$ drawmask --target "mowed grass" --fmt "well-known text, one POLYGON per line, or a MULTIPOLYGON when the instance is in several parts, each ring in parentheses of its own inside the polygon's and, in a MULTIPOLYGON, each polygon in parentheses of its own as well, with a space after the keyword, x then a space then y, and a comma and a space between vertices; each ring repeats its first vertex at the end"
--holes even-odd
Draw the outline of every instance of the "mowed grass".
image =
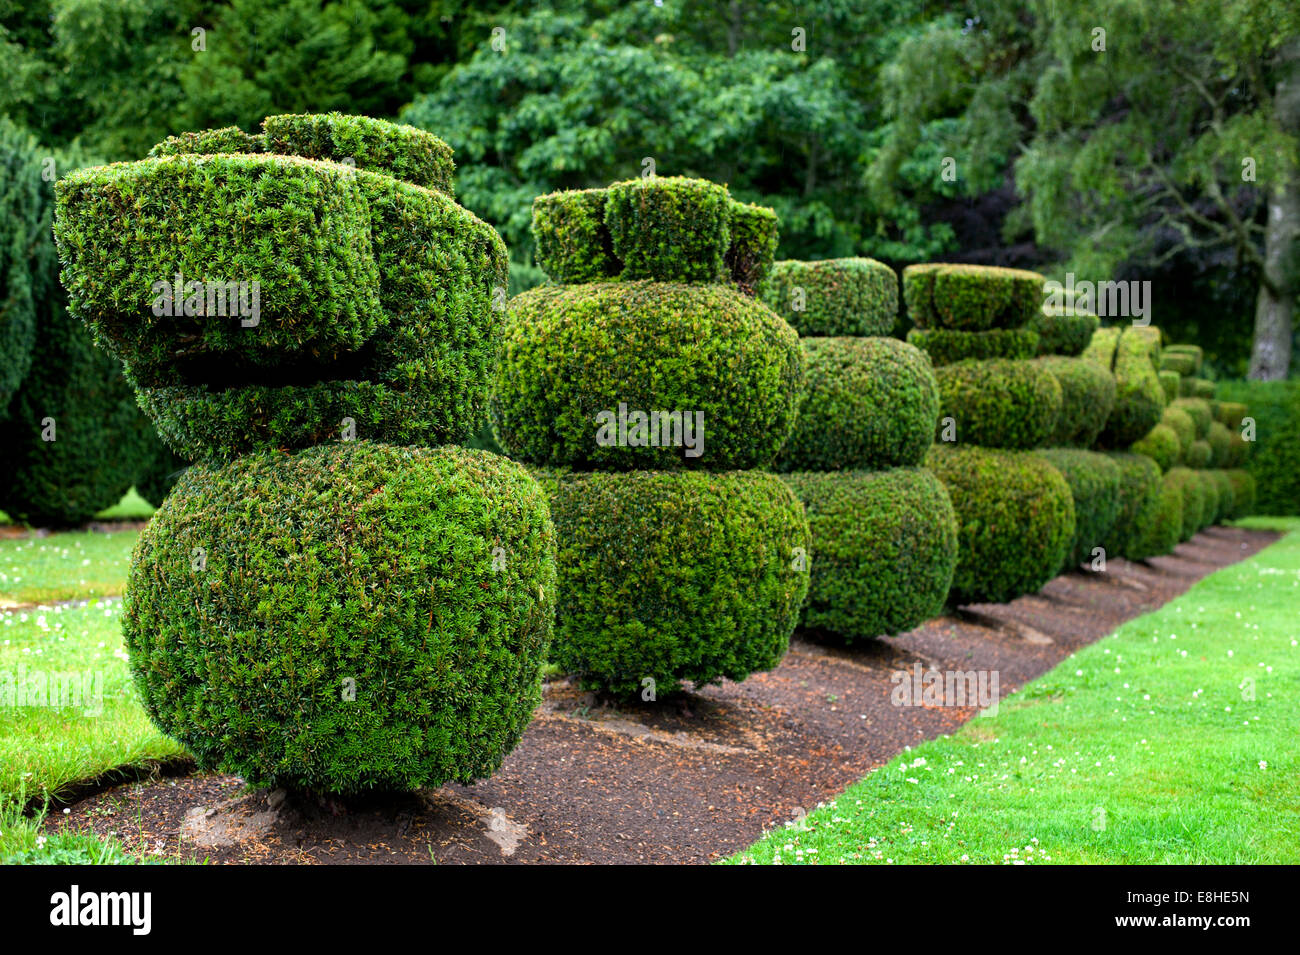
POLYGON ((1194 586, 1186 595, 1075 654, 1003 702, 996 715, 976 718, 956 733, 905 752, 793 826, 778 830, 728 861, 732 863, 830 864, 853 863, 1219 863, 1300 863, 1300 520, 1271 519, 1255 526, 1292 530, 1288 536, 1247 561, 1222 569, 1194 586))
POLYGON ((71 784, 96 779, 113 770, 144 766, 150 761, 182 756, 184 749, 158 732, 143 711, 130 678, 120 628, 121 599, 104 599, 82 605, 5 612, 0 618, 0 802, 58 795, 71 784))
POLYGON ((31 536, 0 539, 0 609, 32 604, 120 595, 124 592, 131 554, 139 532, 134 529, 109 532, 79 531, 55 533, 42 537, 31 536))

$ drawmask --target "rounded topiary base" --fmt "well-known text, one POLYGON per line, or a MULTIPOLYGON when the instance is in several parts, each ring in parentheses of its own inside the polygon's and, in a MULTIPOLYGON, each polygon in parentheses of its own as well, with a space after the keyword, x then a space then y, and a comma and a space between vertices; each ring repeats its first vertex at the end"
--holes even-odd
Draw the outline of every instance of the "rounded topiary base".
POLYGON ((1209 508, 1210 502, 1207 497, 1207 489, 1196 471, 1183 467, 1175 467, 1166 473, 1163 479, 1165 484, 1176 489, 1181 496, 1183 508, 1180 540, 1184 541, 1190 539, 1204 526, 1204 517, 1209 508))
POLYGON ((935 445, 925 459, 925 466, 934 471, 948 490, 956 513, 959 531, 959 558, 949 598, 951 604, 1006 602, 1022 594, 1035 592, 1062 569, 1075 533, 1075 514, 1070 488, 1060 473, 1042 457, 1031 453, 1002 452, 979 448, 935 445))
POLYGON ((801 503, 778 476, 762 472, 579 472, 537 469, 534 473, 550 496, 558 541, 559 602, 551 661, 594 686, 618 695, 663 694, 725 678, 736 680, 775 666, 785 653, 809 584, 810 531, 801 503))
POLYGON ((1159 466, 1150 458, 1144 455, 1124 452, 1110 452, 1105 455, 1118 466, 1120 474, 1117 518, 1103 543, 1107 556, 1138 560, 1171 552, 1180 540, 1182 525, 1182 494, 1162 479, 1159 466))
POLYGON ((906 631, 942 612, 957 561, 957 523, 947 491, 931 472, 918 468, 900 468, 881 472, 796 472, 783 477, 805 504, 812 534, 812 578, 802 621, 805 627, 831 632, 848 642, 906 631))
POLYGON ((294 455, 267 451, 218 467, 189 467, 139 538, 125 597, 124 634, 137 686, 148 714, 164 732, 182 742, 203 766, 238 773, 253 782, 342 794, 371 790, 406 790, 490 776, 518 741, 540 697, 539 675, 551 634, 555 601, 554 532, 544 494, 522 467, 500 456, 458 448, 404 448, 361 442, 315 447, 294 455))
POLYGON ((1104 546, 1104 541, 1116 522, 1120 510, 1119 488, 1121 477, 1118 465, 1104 454, 1076 449, 1058 448, 1036 452, 1060 471, 1070 488, 1075 509, 1075 525, 1071 548, 1065 565, 1071 567, 1090 561, 1094 555, 1094 549, 1104 546))
POLYGON ((1062 406, 1062 389, 1056 378, 1036 361, 991 359, 987 360, 965 360, 937 368, 935 373, 940 395, 942 419, 937 432, 941 440, 951 417, 957 443, 991 448, 1028 449, 1042 445, 1053 434, 1062 406))

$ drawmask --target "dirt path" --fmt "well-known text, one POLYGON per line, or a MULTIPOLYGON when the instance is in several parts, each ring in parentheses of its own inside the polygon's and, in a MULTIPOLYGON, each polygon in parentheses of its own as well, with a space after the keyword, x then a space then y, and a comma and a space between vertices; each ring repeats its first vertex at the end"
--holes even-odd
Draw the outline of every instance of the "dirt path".
POLYGON ((340 806, 296 803, 279 792, 246 794, 236 776, 199 775, 120 785, 52 814, 48 826, 113 833, 135 852, 234 863, 710 862, 749 845, 767 829, 798 817, 909 746, 953 730, 976 714, 972 706, 893 706, 891 673, 919 664, 944 670, 997 670, 1002 696, 1049 669, 1068 654, 1183 593, 1202 576, 1258 552, 1278 534, 1213 527, 1148 565, 1111 561, 1105 574, 1070 572, 1051 581, 1039 594, 938 618, 907 634, 847 650, 797 637, 783 665, 771 672, 671 701, 602 707, 567 681, 550 683, 534 722, 496 776, 473 787, 450 786, 431 792, 340 806))

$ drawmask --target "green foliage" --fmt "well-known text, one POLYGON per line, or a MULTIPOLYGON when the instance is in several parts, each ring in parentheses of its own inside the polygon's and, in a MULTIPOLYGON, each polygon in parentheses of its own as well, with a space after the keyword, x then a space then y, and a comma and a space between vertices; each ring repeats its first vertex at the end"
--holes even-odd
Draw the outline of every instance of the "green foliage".
POLYGON ((1110 452, 1106 455, 1119 466, 1118 513, 1111 531, 1105 536, 1103 545, 1109 557, 1119 556, 1131 560, 1140 560, 1172 551, 1179 541, 1182 528, 1182 493, 1163 481, 1159 468, 1152 459, 1144 455, 1120 452, 1110 452))
POLYGON ((1256 513, 1257 485, 1254 476, 1250 471, 1243 469, 1230 469, 1225 471, 1232 485, 1233 493, 1233 509, 1230 516, 1235 520, 1256 513))
POLYGON ((779 239, 779 219, 772 209, 752 204, 733 202, 729 204, 730 216, 730 244, 725 257, 725 270, 742 290, 749 294, 756 294, 772 268, 779 239))
POLYGON ((160 442, 156 442, 156 452, 154 458, 136 481, 136 490, 140 497, 155 508, 161 505, 187 466, 187 462, 160 442))
POLYGON ((358 436, 398 444, 438 444, 463 440, 486 415, 485 387, 498 343, 499 321, 491 309, 492 290, 508 282, 503 243, 490 228, 440 193, 361 169, 287 156, 218 154, 209 156, 180 155, 81 171, 59 183, 56 232, 74 310, 95 332, 98 340, 123 358, 142 405, 166 441, 184 457, 224 459, 259 448, 298 448, 339 437, 351 418, 358 436), (154 281, 171 281, 178 270, 185 279, 260 282, 260 316, 252 319, 211 316, 154 317, 154 281), (183 245, 171 240, 177 234, 194 235, 183 245))
POLYGON ((1053 433, 1062 407, 1062 388, 1053 374, 1036 362, 994 359, 985 361, 968 360, 938 368, 935 373, 939 389, 942 417, 952 417, 956 424, 956 441, 993 448, 1028 449, 1042 445, 1053 433))
POLYGON ((942 328, 966 331, 985 331, 997 328, 1020 328, 1030 324, 1041 313, 1044 279, 1041 274, 1025 270, 985 266, 930 263, 909 266, 903 270, 903 293, 909 317, 918 328, 942 328))
POLYGON ((778 471, 876 470, 918 464, 931 444, 939 409, 938 385, 926 356, 909 344, 890 338, 825 337, 800 340, 807 371, 807 395, 800 409, 794 429, 773 466, 778 471))
POLYGON ((263 153, 268 151, 266 137, 263 133, 249 134, 238 127, 231 126, 223 128, 188 132, 170 136, 151 148, 148 154, 149 158, 178 155, 192 155, 242 153, 263 153))
POLYGON ((802 620, 805 627, 833 634, 847 642, 904 632, 942 612, 957 560, 957 525, 951 502, 941 482, 929 471, 915 467, 880 471, 794 472, 783 477, 805 506, 812 534, 811 584, 802 620))
POLYGON ((1197 471, 1184 467, 1175 467, 1165 474, 1163 480, 1166 486, 1173 488, 1180 494, 1182 503, 1182 521, 1180 531, 1180 540, 1188 540, 1204 526, 1209 503, 1206 497, 1206 489, 1197 471))
POLYGON ((53 264, 48 242, 39 241, 47 222, 42 194, 41 157, 36 139, 5 117, 0 115, 0 415, 28 372, 34 342, 37 296, 43 289, 43 274, 53 264))
POLYGON ((1108 371, 1083 358, 1060 356, 1043 356, 1035 361, 1056 378, 1062 392, 1061 410, 1052 434, 1046 443, 1050 446, 1088 448, 1094 444, 1114 406, 1116 393, 1115 379, 1108 371))
POLYGON ((1039 353, 1039 337, 1036 331, 1028 329, 999 329, 977 332, 957 331, 946 329, 931 329, 913 328, 907 332, 907 341, 926 352, 936 367, 968 359, 1029 359, 1039 353))
POLYGON ((1165 408, 1161 418, 1161 423, 1173 430, 1179 442, 1179 455, 1185 455, 1197 437, 1196 421, 1186 408, 1171 404, 1165 408))
POLYGON ((1151 356, 1151 344, 1131 326, 1098 329, 1083 356, 1110 371, 1116 379, 1116 398, 1114 406, 1098 439, 1100 446, 1112 448, 1127 447, 1147 434, 1159 421, 1165 405, 1165 398, 1151 356))
POLYGON ((925 466, 934 471, 947 488, 958 519, 959 558, 949 598, 951 604, 1007 602, 1022 594, 1034 593, 1059 572, 1069 554, 1075 532, 1074 505, 1069 486, 1058 470, 1035 454, 994 451, 980 448, 933 445, 925 460, 925 466))
POLYGON ((1198 398, 1208 400, 1214 398, 1215 387, 1213 382, 1199 378, 1189 377, 1181 379, 1179 393, 1181 397, 1198 398))
MULTIPOLYGON (((1214 470, 1204 469, 1194 472, 1196 479, 1200 485, 1202 497, 1202 508, 1200 526, 1198 530, 1212 525, 1218 520, 1222 503, 1220 497, 1220 483, 1217 478, 1214 470)), ((1231 505, 1231 501, 1226 502, 1231 505)))
POLYGON ((725 256, 730 244, 730 200, 725 186, 699 179, 655 176, 615 183, 606 189, 605 220, 614 256, 624 264, 620 274, 623 279, 694 282, 718 282, 724 274, 725 256))
POLYGON ((1181 379, 1194 373, 1196 366, 1195 356, 1189 353, 1166 350, 1160 355, 1159 370, 1174 373, 1181 379))
POLYGON ((803 336, 887 336, 894 330, 898 320, 898 277, 889 266, 869 258, 845 258, 814 261, 783 260, 775 263, 760 295, 763 301, 786 320, 803 336))
POLYGON ((566 191, 537 196, 532 203, 532 234, 535 245, 535 259, 538 265, 554 282, 567 284, 598 281, 617 277, 623 266, 613 255, 610 237, 605 226, 604 213, 608 189, 567 190, 566 191))
POLYGON ((1091 313, 1070 307, 1046 305, 1030 319, 1028 327, 1038 334, 1038 355, 1080 356, 1090 343, 1093 334, 1099 326, 1099 318, 1091 313))
POLYGON ((1183 463, 1189 468, 1196 469, 1202 469, 1210 467, 1213 456, 1213 450, 1208 441, 1203 439, 1198 439, 1192 443, 1184 457, 1183 463))
POLYGON ((358 115, 335 113, 268 116, 262 123, 268 151, 279 154, 331 161, 382 174, 453 197, 454 165, 450 145, 422 130, 358 115))
POLYGON ((1210 426, 1206 440, 1211 449, 1210 467, 1220 469, 1228 467, 1230 458, 1232 454, 1232 434, 1227 427, 1218 421, 1213 421, 1210 426))
POLYGON ((1248 413, 1248 407, 1244 403, 1228 401, 1219 401, 1214 404, 1215 410, 1215 418, 1231 430, 1237 430, 1241 428, 1242 420, 1248 413))
POLYGON ((1055 448, 1036 452, 1060 472, 1068 484, 1073 501, 1075 521, 1072 540, 1065 561, 1065 567, 1077 566, 1092 560, 1094 548, 1103 547, 1120 514, 1120 491, 1121 473, 1118 464, 1103 454, 1079 449, 1055 448))
POLYGON ((1237 508, 1235 499, 1236 485, 1226 469, 1216 469, 1207 472, 1210 478, 1214 481, 1218 496, 1218 504, 1215 521, 1221 522, 1235 517, 1237 508))
POLYGON ((551 634, 556 594, 555 538, 544 495, 522 467, 498 456, 456 448, 425 449, 356 442, 316 447, 294 454, 260 452, 219 467, 191 466, 140 537, 128 585, 123 628, 137 687, 151 719, 191 751, 202 766, 240 774, 250 782, 345 794, 374 789, 408 790, 488 777, 518 740, 540 698, 539 675, 551 634))
POLYGON ((1181 379, 1177 372, 1160 370, 1158 376, 1162 389, 1165 395, 1166 405, 1177 399, 1179 395, 1179 388, 1181 379))
POLYGON ((1196 439, 1203 439, 1208 436, 1213 417, 1213 411, 1208 401, 1198 398, 1180 398, 1171 403, 1170 407, 1181 410, 1191 418, 1194 426, 1196 439))
POLYGON ((1179 373, 1188 375, 1200 373, 1204 359, 1204 351, 1199 345, 1189 344, 1173 344, 1167 346, 1162 350, 1161 357, 1172 355, 1187 355, 1191 357, 1192 363, 1189 371, 1179 373))
POLYGON ((1255 442, 1243 464, 1257 482, 1256 513, 1270 515, 1300 514, 1300 385, 1300 379, 1276 382, 1232 381, 1219 383, 1218 395, 1227 401, 1248 405, 1250 418, 1255 422, 1255 442))
POLYGON ((540 464, 629 470, 643 467, 724 469, 763 467, 772 461, 794 426, 805 383, 804 359, 795 331, 764 306, 732 287, 653 282, 615 282, 536 288, 511 300, 493 402, 493 423, 499 442, 514 457, 540 464), (681 413, 688 423, 703 419, 702 453, 689 457, 685 443, 652 445, 664 435, 630 420, 626 445, 601 443, 601 411, 619 415, 620 405, 648 417, 652 412, 681 413))
POLYGON ((1145 455, 1155 460, 1163 473, 1181 462, 1183 455, 1179 434, 1170 426, 1158 423, 1147 435, 1129 447, 1132 452, 1145 455))
POLYGON ((808 520, 793 492, 777 476, 757 471, 720 473, 645 471, 611 473, 537 470, 536 475, 548 493, 559 546, 557 562, 559 581, 555 639, 550 659, 565 671, 580 674, 589 684, 626 697, 652 686, 660 696, 727 678, 737 680, 776 666, 784 654, 809 587, 808 556, 811 546, 808 520))

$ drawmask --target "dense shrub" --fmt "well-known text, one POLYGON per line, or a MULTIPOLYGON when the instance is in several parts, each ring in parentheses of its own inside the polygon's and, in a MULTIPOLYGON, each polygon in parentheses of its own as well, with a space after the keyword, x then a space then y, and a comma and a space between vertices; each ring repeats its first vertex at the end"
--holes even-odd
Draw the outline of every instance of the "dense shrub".
POLYGON ((1243 469, 1230 469, 1225 472, 1232 484, 1233 490, 1233 510, 1230 516, 1235 519, 1247 516, 1255 512, 1257 489, 1256 482, 1250 471, 1243 469))
POLYGON ((981 332, 969 332, 944 329, 927 329, 913 328, 907 334, 907 341, 926 352, 936 367, 967 359, 1028 359, 1038 354, 1038 333, 1028 329, 997 329, 981 332))
POLYGON ((903 273, 903 292, 908 314, 915 326, 922 328, 944 328, 969 331, 1024 327, 1042 312, 1044 277, 1036 272, 996 267, 939 263, 907 266, 903 273))
POLYGON ((1055 468, 1036 454, 1001 452, 981 448, 933 445, 924 464, 936 473, 949 492, 958 522, 959 557, 949 598, 951 604, 1005 602, 1023 594, 1036 592, 1061 569, 1072 545, 1075 529, 1074 504, 1068 484, 1055 468))
POLYGON ((189 464, 160 442, 155 441, 155 455, 141 476, 136 479, 135 488, 140 497, 155 507, 160 506, 189 464))
POLYGON ((1170 553, 1175 549, 1181 538, 1183 513, 1183 494, 1178 488, 1168 485, 1162 480, 1139 510, 1136 521, 1136 537, 1130 546, 1129 552, 1121 555, 1131 560, 1141 560, 1170 553))
POLYGON ((1150 432, 1130 447, 1132 452, 1146 455, 1156 461, 1162 472, 1166 471, 1178 464, 1183 456, 1178 433, 1168 425, 1158 423, 1150 432))
POLYGON ((1045 306, 1030 319, 1028 327, 1038 334, 1038 355, 1079 356, 1086 349, 1099 325, 1099 317, 1089 312, 1061 306, 1045 306))
POLYGON ((1249 413, 1246 405, 1240 402, 1220 401, 1215 404, 1215 419, 1231 430, 1239 430, 1243 419, 1249 413))
MULTIPOLYGON (((1144 535, 1156 508, 1162 485, 1160 469, 1152 459, 1144 455, 1122 452, 1108 452, 1106 456, 1116 464, 1119 470, 1117 518, 1102 542, 1109 558, 1118 556, 1133 560, 1143 559, 1167 551, 1150 551, 1147 546, 1150 542, 1144 535)), ((1175 530, 1181 530, 1181 495, 1178 500, 1178 524, 1175 530)))
POLYGON ((1212 448, 1208 441, 1202 439, 1198 439, 1192 443, 1184 457, 1183 463, 1188 467, 1194 469, 1201 469, 1210 467, 1213 454, 1212 448))
POLYGON ((801 340, 807 371, 807 392, 794 429, 773 466, 777 471, 860 469, 873 470, 918 464, 932 441, 939 410, 938 388, 934 373, 924 354, 909 344, 892 338, 851 338, 830 337, 801 340))
POLYGON ((1182 378, 1180 382, 1179 396, 1209 400, 1213 399, 1215 391, 1214 383, 1205 379, 1195 378, 1182 378))
POLYGON ((1116 390, 1115 379, 1107 370, 1083 358, 1059 356, 1043 356, 1036 362, 1055 376, 1062 391, 1062 404, 1053 433, 1046 443, 1051 446, 1088 448, 1094 444, 1114 405, 1116 390))
POLYGON ((161 448, 148 419, 141 415, 118 362, 95 347, 87 330, 67 311, 62 296, 56 293, 41 302, 31 367, 11 405, 9 418, 0 428, 5 453, 0 456, 0 505, 12 518, 39 526, 75 525, 91 519, 97 512, 113 505, 149 470, 161 448))
POLYGON ((531 229, 535 243, 535 261, 554 282, 567 284, 600 281, 616 277, 623 267, 614 255, 604 217, 607 192, 603 189, 561 191, 538 196, 533 200, 531 229))
POLYGON ((485 416, 486 384, 498 342, 499 316, 491 310, 493 289, 507 285, 505 248, 493 230, 442 194, 377 174, 293 157, 264 155, 183 155, 84 170, 60 181, 56 232, 74 310, 109 349, 123 359, 141 402, 168 443, 186 458, 226 458, 258 448, 297 448, 339 437, 351 419, 357 436, 399 444, 437 444, 463 440, 485 416), (151 281, 167 281, 175 274, 261 283, 261 315, 253 328, 226 316, 153 317, 151 281), (193 233, 190 242, 175 243, 172 236, 193 233))
POLYGON ((725 186, 700 179, 655 176, 638 178, 613 184, 606 189, 605 219, 614 256, 623 263, 622 279, 648 279, 661 281, 718 282, 724 278, 725 254, 730 245, 731 201, 725 186))
POLYGON ((803 336, 882 336, 891 334, 898 320, 898 281, 896 273, 886 264, 867 258, 845 258, 816 261, 783 260, 775 263, 761 291, 763 301, 786 320, 803 336))
POLYGON ((357 169, 379 173, 453 197, 454 168, 451 147, 439 138, 417 128, 362 116, 330 113, 269 116, 262 122, 267 152, 349 164, 357 169))
POLYGON ((235 126, 183 133, 168 137, 151 148, 148 154, 149 158, 179 155, 234 153, 262 153, 267 151, 266 137, 262 133, 250 134, 235 126))
POLYGON ((1236 486, 1226 469, 1216 469, 1207 472, 1215 483, 1218 496, 1215 523, 1230 519, 1235 516, 1236 506, 1235 496, 1236 486))
POLYGON ((730 243, 725 256, 725 267, 732 280, 747 294, 756 294, 772 268, 779 237, 779 220, 773 209, 734 201, 730 205, 730 243))
POLYGON ((1181 398, 1172 403, 1171 407, 1179 409, 1191 417, 1195 430, 1195 438, 1204 440, 1208 435, 1213 416, 1209 402, 1202 399, 1192 398, 1181 398))
POLYGON ((727 678, 740 681, 752 673, 774 667, 785 653, 809 586, 810 524, 793 492, 777 476, 758 471, 721 473, 645 471, 614 473, 537 470, 536 475, 549 494, 558 541, 559 598, 552 662, 619 696, 642 692, 649 677, 657 694, 673 693, 691 683, 701 685, 727 678))
POLYGON ((1210 426, 1206 440, 1211 449, 1210 466, 1214 468, 1227 468, 1232 451, 1232 434, 1226 426, 1217 421, 1213 421, 1210 426))
POLYGON ((1243 465, 1254 477, 1257 484, 1256 513, 1275 515, 1300 515, 1300 380, 1292 379, 1276 382, 1236 381, 1219 383, 1217 394, 1226 401, 1245 404, 1249 409, 1248 417, 1254 422, 1254 441, 1246 457, 1247 443, 1240 441, 1241 428, 1234 429, 1234 445, 1243 465))
POLYGON ((1158 372, 1158 376, 1167 404, 1171 403, 1178 398, 1181 379, 1179 375, 1175 372, 1162 370, 1158 372))
POLYGON ((1204 526, 1204 518, 1208 503, 1206 499, 1204 486, 1197 472, 1185 467, 1176 467, 1166 473, 1163 480, 1167 485, 1176 489, 1181 496, 1183 508, 1180 540, 1188 540, 1204 526))
POLYGON ((802 619, 805 627, 832 633, 848 642, 906 631, 942 612, 957 560, 957 523, 947 491, 933 473, 916 467, 879 471, 796 472, 783 477, 806 507, 812 538, 811 584, 802 619))
POLYGON ((512 297, 530 289, 545 284, 549 281, 545 272, 538 268, 515 262, 510 262, 508 267, 509 275, 507 290, 507 296, 512 297))
POLYGON ((1069 486, 1074 504, 1075 524, 1071 544, 1064 564, 1069 568, 1091 560, 1094 548, 1103 546, 1119 515, 1120 504, 1119 491, 1121 476, 1119 466, 1104 454, 1078 449, 1055 448, 1036 452, 1060 472, 1069 486))
POLYGON ((1187 410, 1176 405, 1170 405, 1162 412, 1161 423, 1172 429, 1178 438, 1180 449, 1180 456, 1186 454, 1197 437, 1195 420, 1187 410))
POLYGON ((1198 530, 1213 525, 1218 518, 1221 506, 1220 497, 1220 486, 1213 470, 1206 469, 1193 472, 1201 487, 1202 503, 1201 521, 1198 530))
POLYGON ((730 287, 653 282, 616 282, 571 286, 544 286, 511 300, 493 404, 493 422, 499 442, 512 455, 539 464, 631 470, 639 467, 727 469, 767 466, 782 447, 794 424, 805 385, 803 355, 795 332, 765 306, 730 287), (689 425, 704 417, 699 455, 688 457, 686 442, 657 444, 664 428, 643 434, 629 416, 681 412, 689 425), (629 414, 628 446, 598 444, 601 411, 620 416, 620 405, 629 414))
POLYGON ((140 537, 134 557, 124 604, 123 630, 139 695, 153 721, 192 752, 201 765, 239 774, 254 783, 341 793, 378 789, 408 790, 489 776, 519 739, 540 699, 539 676, 550 638, 556 597, 555 536, 542 491, 520 466, 498 456, 456 448, 422 449, 357 442, 332 444, 292 454, 261 452, 219 467, 190 467, 140 537))
POLYGON ((51 268, 53 260, 51 243, 40 241, 47 227, 46 204, 42 196, 41 157, 36 139, 4 117, 0 115, 0 416, 30 368, 35 331, 35 315, 43 289, 43 277, 51 268))
POLYGON ((1161 356, 1168 355, 1184 354, 1190 356, 1192 360, 1191 370, 1185 374, 1196 374, 1200 372, 1203 360, 1203 350, 1200 346, 1191 344, 1172 344, 1165 347, 1162 351, 1161 356))
POLYGON ((1096 332, 1084 356, 1111 372, 1116 380, 1116 401, 1097 442, 1105 447, 1123 448, 1140 439, 1158 423, 1165 404, 1165 398, 1151 356, 1151 342, 1136 328, 1126 326, 1122 328, 1102 328, 1096 332))
POLYGON ((1160 370, 1177 374, 1181 378, 1193 374, 1196 363, 1194 357, 1187 353, 1166 350, 1160 355, 1159 366, 1160 370))
POLYGON ((1040 446, 1053 434, 1062 405, 1062 389, 1054 375, 1036 362, 1000 360, 978 361, 971 360, 940 367, 935 372, 940 394, 941 416, 955 419, 957 442, 993 448, 1024 449, 1040 446))

